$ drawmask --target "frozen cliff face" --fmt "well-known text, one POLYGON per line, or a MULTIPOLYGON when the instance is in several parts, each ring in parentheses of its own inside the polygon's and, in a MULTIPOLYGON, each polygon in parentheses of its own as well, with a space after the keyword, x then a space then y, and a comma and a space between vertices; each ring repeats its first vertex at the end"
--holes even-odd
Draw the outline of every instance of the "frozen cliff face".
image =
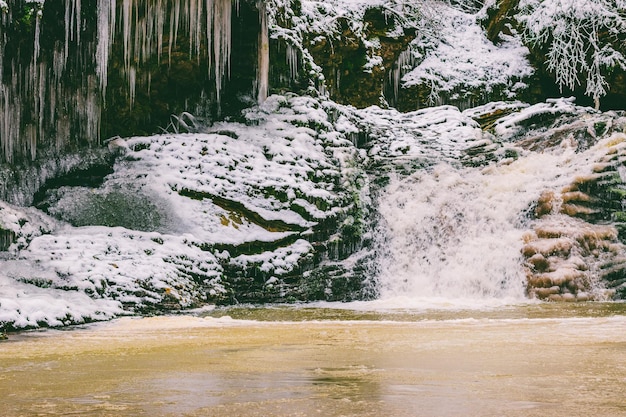
POLYGON ((0 290, 0 322, 16 327, 57 324, 106 318, 124 311, 141 312, 195 307, 208 302, 276 301, 318 299, 344 300, 363 296, 362 275, 353 271, 362 256, 357 253, 365 236, 368 186, 362 170, 364 156, 351 141, 358 129, 351 120, 355 116, 333 103, 302 97, 271 96, 261 107, 246 113, 247 124, 219 123, 198 133, 174 134, 118 139, 108 144, 119 156, 113 170, 99 186, 57 182, 35 201, 37 205, 57 220, 40 212, 8 206, 0 212, 5 238, 4 264, 12 266, 0 273, 8 294, 0 290), (28 293, 45 298, 42 288, 49 290, 48 296, 56 298, 58 307, 36 320, 28 293), (66 307, 76 300, 84 300, 65 318, 66 307), (8 303, 15 291, 24 295, 8 303))
POLYGON ((363 107, 370 105, 388 104, 406 111, 442 104, 452 104, 465 108, 495 100, 515 97, 527 87, 525 80, 534 72, 526 58, 528 52, 517 33, 510 33, 495 43, 488 39, 481 24, 487 9, 465 3, 428 0, 415 2, 393 1, 336 1, 328 2, 304 1, 291 8, 280 2, 270 2, 273 21, 269 31, 285 51, 285 58, 290 68, 299 67, 298 78, 308 77, 311 84, 337 101, 363 107), (294 50, 298 60, 290 59, 294 50))
POLYGON ((34 160, 47 154, 99 145, 101 136, 154 133, 161 126, 166 126, 171 114, 190 110, 198 116, 214 116, 221 113, 222 105, 237 107, 238 95, 254 94, 257 40, 260 29, 259 12, 255 2, 234 2, 230 0, 172 0, 155 2, 143 0, 103 0, 84 2, 80 0, 43 1, 9 0, 0 10, 0 161, 34 160), (224 89, 231 74, 234 80, 223 101, 224 89), (236 45, 233 51, 233 21, 236 45), (236 64, 231 66, 231 56, 235 57, 236 64))

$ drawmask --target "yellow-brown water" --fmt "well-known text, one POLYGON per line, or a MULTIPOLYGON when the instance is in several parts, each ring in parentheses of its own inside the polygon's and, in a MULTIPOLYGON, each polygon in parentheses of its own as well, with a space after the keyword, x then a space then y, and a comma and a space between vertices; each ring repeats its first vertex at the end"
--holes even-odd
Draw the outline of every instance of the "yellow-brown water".
POLYGON ((622 304, 586 304, 574 305, 542 305, 520 306, 488 311, 362 312, 324 308, 244 308, 212 311, 206 317, 186 316, 122 319, 115 322, 67 331, 51 331, 14 334, 0 345, 1 416, 445 416, 626 416, 626 307, 622 304))

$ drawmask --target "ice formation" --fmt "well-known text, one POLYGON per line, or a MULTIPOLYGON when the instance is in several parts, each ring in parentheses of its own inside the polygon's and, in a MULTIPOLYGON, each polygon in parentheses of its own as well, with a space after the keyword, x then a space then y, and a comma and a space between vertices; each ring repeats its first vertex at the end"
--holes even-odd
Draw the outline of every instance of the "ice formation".
POLYGON ((141 71, 153 60, 169 60, 173 49, 182 37, 188 38, 190 56, 198 61, 205 60, 219 101, 224 80, 228 76, 231 47, 231 28, 232 10, 238 6, 231 0, 124 0, 120 1, 98 0, 95 9, 96 29, 85 23, 94 7, 91 2, 83 4, 82 0, 65 0, 64 5, 64 34, 52 40, 54 47, 44 52, 41 48, 45 7, 43 1, 27 2, 26 17, 22 16, 5 2, 0 4, 0 160, 12 161, 16 157, 26 156, 34 160, 42 144, 59 149, 76 142, 99 143, 101 115, 107 88, 110 56, 115 42, 121 42, 124 66, 122 72, 127 84, 131 105, 139 89, 150 90, 150 77, 147 71, 141 71), (34 36, 31 57, 27 59, 21 49, 7 54, 9 48, 16 49, 16 44, 11 44, 10 25, 18 18, 29 18, 34 28, 34 36), (9 71, 12 75, 11 79, 1 78, 9 71))
POLYGON ((261 104, 266 100, 269 89, 269 69, 270 65, 269 54, 269 42, 268 21, 268 17, 265 3, 261 1, 257 1, 257 7, 259 8, 260 26, 258 48, 258 72, 257 77, 258 103, 261 104))

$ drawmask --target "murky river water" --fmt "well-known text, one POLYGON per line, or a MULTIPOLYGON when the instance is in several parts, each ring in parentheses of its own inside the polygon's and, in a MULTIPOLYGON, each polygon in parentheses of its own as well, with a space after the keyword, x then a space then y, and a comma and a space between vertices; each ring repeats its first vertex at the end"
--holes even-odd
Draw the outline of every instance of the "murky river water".
POLYGON ((15 334, 0 344, 0 389, 2 416, 471 416, 626 416, 626 304, 586 304, 568 305, 539 304, 486 310, 388 311, 356 311, 344 309, 301 307, 245 308, 212 311, 202 317, 192 316, 129 318, 80 329, 15 334))

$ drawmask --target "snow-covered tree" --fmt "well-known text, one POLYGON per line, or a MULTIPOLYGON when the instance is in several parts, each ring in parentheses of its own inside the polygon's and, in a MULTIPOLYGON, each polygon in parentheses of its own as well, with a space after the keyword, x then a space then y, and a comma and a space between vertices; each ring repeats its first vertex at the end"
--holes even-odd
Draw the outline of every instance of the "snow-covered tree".
POLYGON ((518 19, 525 29, 524 34, 525 40, 536 47, 546 47, 547 69, 553 73, 560 88, 566 87, 572 90, 582 84, 586 89, 585 94, 593 98, 597 107, 602 96, 606 95, 609 86, 606 80, 606 72, 617 67, 626 68, 626 59, 622 53, 626 28, 626 0, 520 0, 518 19))

